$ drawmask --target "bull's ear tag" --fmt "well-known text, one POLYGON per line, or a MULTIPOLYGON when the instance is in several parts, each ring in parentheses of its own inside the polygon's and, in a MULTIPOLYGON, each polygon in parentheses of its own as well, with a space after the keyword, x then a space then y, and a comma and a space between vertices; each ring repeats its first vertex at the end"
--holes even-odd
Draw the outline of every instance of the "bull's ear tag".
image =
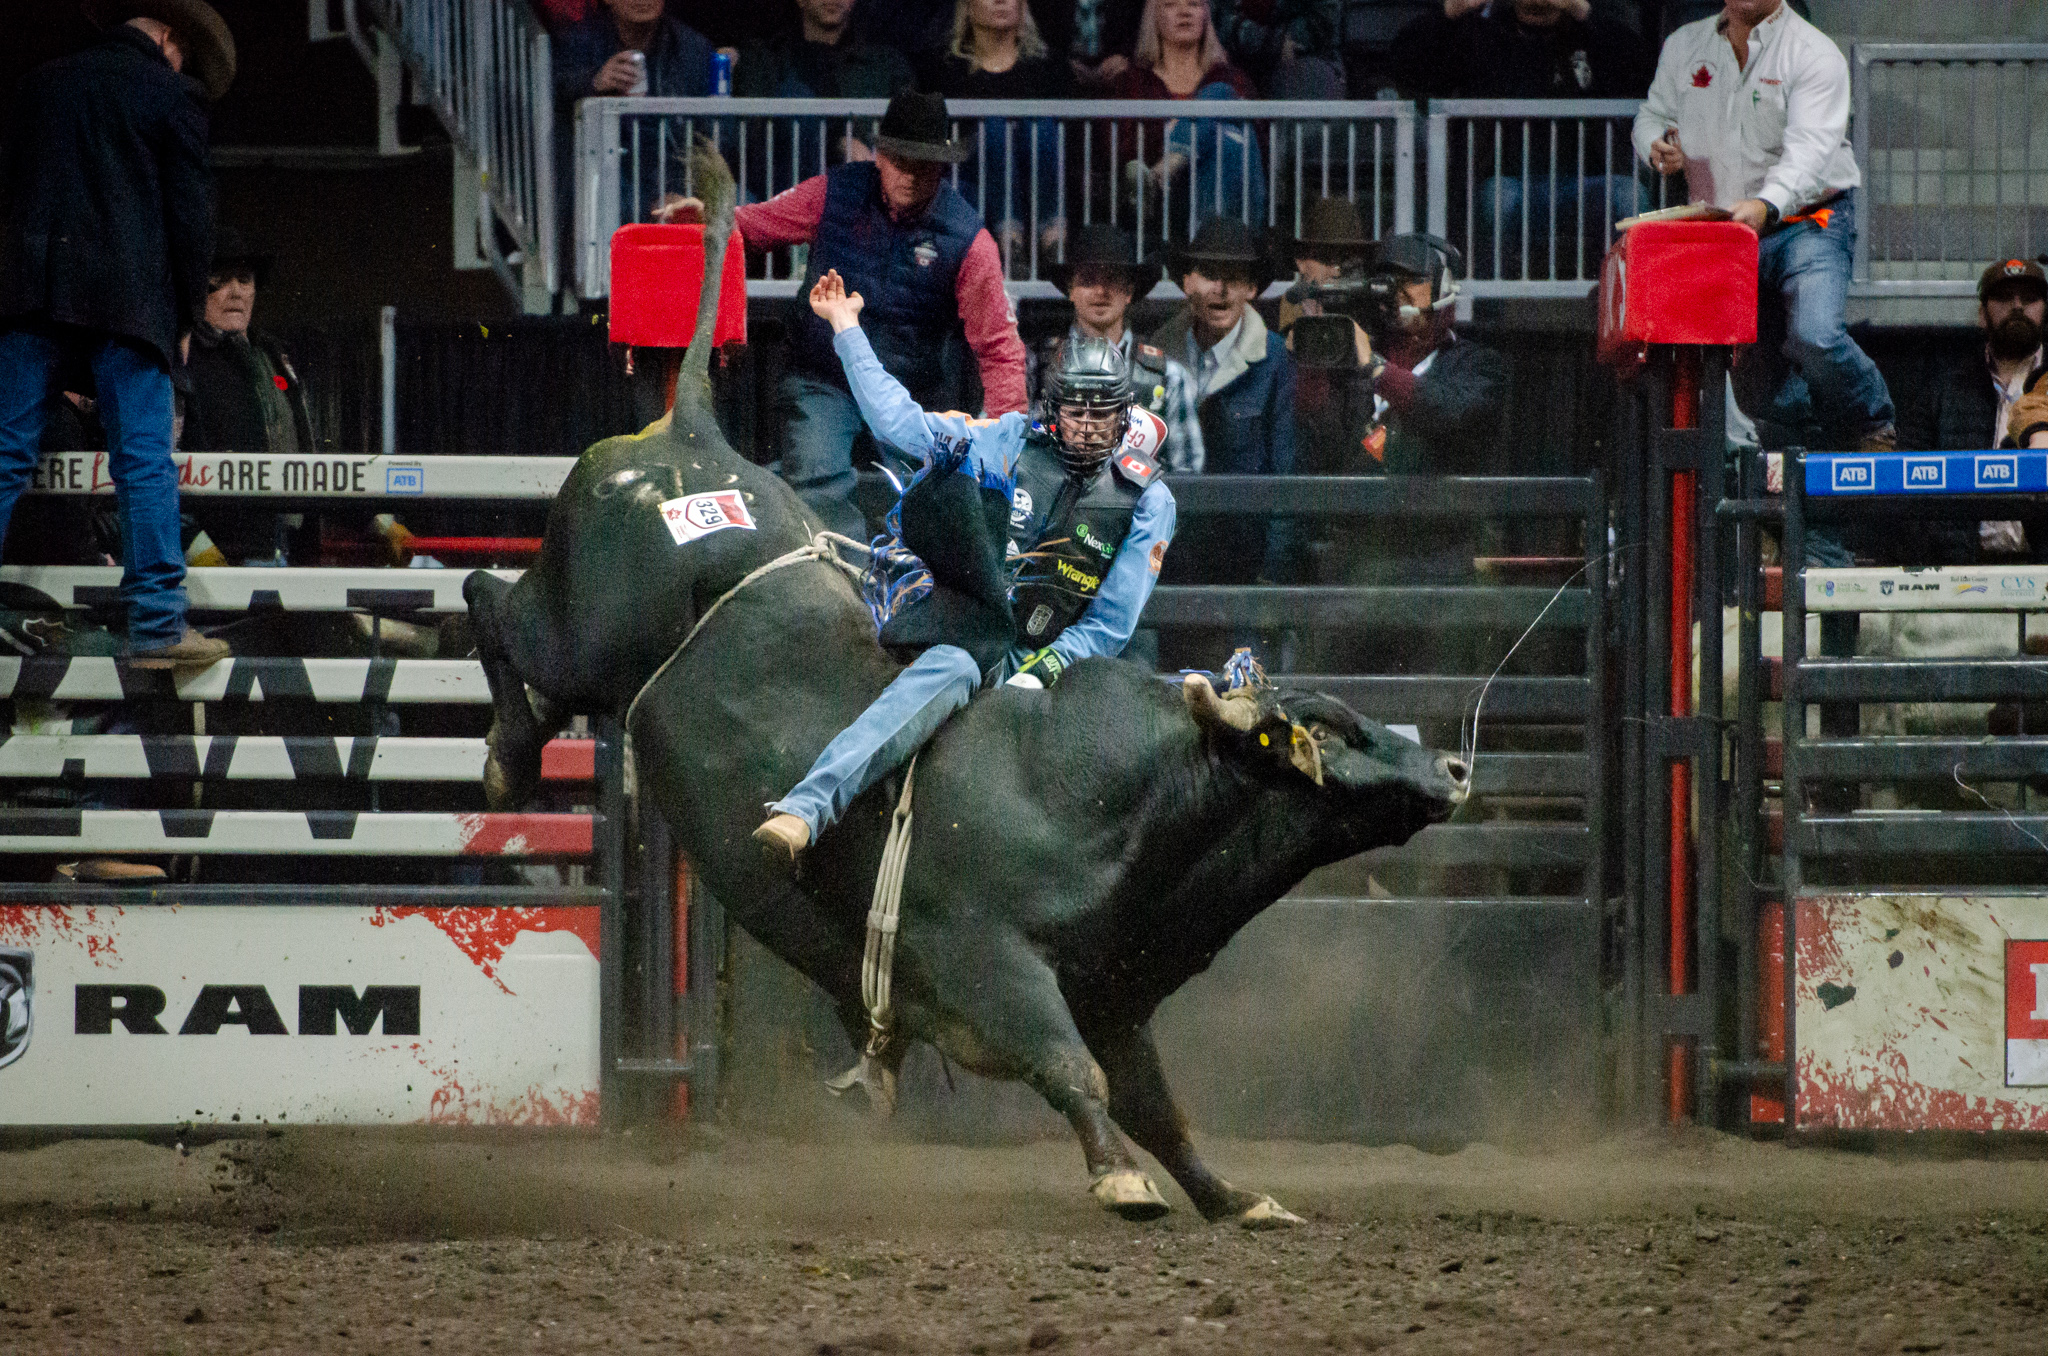
POLYGON ((1266 746, 1270 746, 1271 741, 1269 735, 1262 732, 1259 737, 1262 747, 1266 746))

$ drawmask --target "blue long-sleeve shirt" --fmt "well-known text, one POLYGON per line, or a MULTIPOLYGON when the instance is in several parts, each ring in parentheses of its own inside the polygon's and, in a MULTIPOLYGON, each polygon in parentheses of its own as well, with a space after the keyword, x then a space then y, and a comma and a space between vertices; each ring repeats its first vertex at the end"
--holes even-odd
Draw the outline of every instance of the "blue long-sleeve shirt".
MULTIPOLYGON (((833 342, 862 415, 877 440, 927 464, 942 451, 962 450, 978 472, 990 471, 1012 478, 1031 424, 1025 414, 1011 412, 992 420, 974 418, 958 412, 932 413, 919 408, 902 385, 884 369, 858 326, 837 333, 833 342)), ((1140 494, 1127 535, 1086 611, 1051 642, 1050 648, 1067 664, 1091 657, 1115 657, 1128 643, 1157 579, 1157 570, 1177 524, 1173 494, 1157 479, 1140 494)), ((1010 531, 1020 550, 1036 546, 1050 503, 1011 516, 1010 531)))

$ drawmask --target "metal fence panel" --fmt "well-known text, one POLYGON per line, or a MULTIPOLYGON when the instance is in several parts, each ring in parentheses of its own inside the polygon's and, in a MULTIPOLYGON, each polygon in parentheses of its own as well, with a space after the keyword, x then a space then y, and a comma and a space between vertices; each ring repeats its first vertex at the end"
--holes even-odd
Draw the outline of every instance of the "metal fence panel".
MULTIPOLYGON (((1192 237, 1204 219, 1221 215, 1284 233, 1299 233, 1306 202, 1314 196, 1343 196, 1355 201, 1374 235, 1415 229, 1415 107, 1407 102, 1091 101, 952 101, 953 132, 972 149, 968 159, 950 170, 950 182, 981 213, 1001 249, 1011 292, 1021 297, 1058 295, 1046 276, 1047 265, 1062 261, 1069 231, 1101 220, 1130 227, 1148 259, 1192 237)), ((694 138, 706 138, 727 158, 744 202, 760 202, 843 160, 869 156, 885 100, 591 98, 579 103, 576 118, 576 256, 578 284, 588 299, 608 294, 609 236, 619 225, 644 219, 667 196, 695 192, 686 152, 694 138)), ((801 247, 776 253, 750 270, 749 295, 791 295, 804 274, 801 247)))

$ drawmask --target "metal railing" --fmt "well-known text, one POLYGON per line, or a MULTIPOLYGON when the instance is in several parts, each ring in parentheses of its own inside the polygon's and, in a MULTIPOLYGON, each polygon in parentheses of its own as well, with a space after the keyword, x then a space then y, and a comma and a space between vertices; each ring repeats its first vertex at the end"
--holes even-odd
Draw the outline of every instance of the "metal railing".
POLYGON ((2048 44, 1858 44, 1852 49, 1853 145, 1864 181, 1853 277, 1859 295, 1971 296, 1986 261, 2012 255, 2029 257, 2048 244, 2048 44))
POLYGON ((1583 296, 1597 279, 1616 221, 1662 205, 1682 187, 1637 165, 1629 133, 1640 102, 1635 100, 1435 100, 1427 116, 1427 230, 1456 244, 1465 256, 1468 294, 1477 297, 1583 296))
MULTIPOLYGON (((955 131, 973 150, 949 179, 981 214, 998 240, 1013 295, 1054 296, 1044 267, 1062 259, 1068 231, 1100 220, 1127 226, 1136 234, 1146 258, 1193 236, 1203 219, 1219 215, 1278 230, 1300 230, 1302 210, 1312 196, 1340 194, 1356 201, 1373 235, 1413 230, 1415 221, 1414 109, 1412 104, 1196 100, 1075 104, 1069 101, 956 101, 949 105, 955 131)), ((698 135, 711 140, 732 167, 744 201, 761 201, 840 161, 867 155, 886 102, 762 99, 590 99, 578 105, 574 153, 577 280, 586 298, 608 292, 608 242, 613 229, 646 216, 666 195, 692 193, 694 184, 683 150, 698 135)), ((791 250, 749 282, 750 295, 790 295, 802 275, 802 257, 791 250)))
MULTIPOLYGON (((560 287, 554 175, 554 111, 549 38, 524 0, 344 0, 343 13, 354 27, 353 5, 362 2, 398 47, 421 100, 432 106, 452 138, 475 166, 480 224, 478 246, 515 296, 532 288, 551 295, 560 287), (495 215, 518 246, 518 260, 498 248, 490 218, 495 215)), ((458 203, 457 222, 467 219, 469 204, 458 203)))

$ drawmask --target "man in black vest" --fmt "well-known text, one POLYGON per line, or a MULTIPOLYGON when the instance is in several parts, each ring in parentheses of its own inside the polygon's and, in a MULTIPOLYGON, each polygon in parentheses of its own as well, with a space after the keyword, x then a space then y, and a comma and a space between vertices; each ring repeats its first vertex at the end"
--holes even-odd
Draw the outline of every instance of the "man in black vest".
MULTIPOLYGON (((762 203, 739 207, 737 226, 752 250, 808 243, 807 291, 830 270, 870 301, 865 325, 881 363, 921 404, 942 407, 957 402, 941 358, 957 331, 977 357, 986 413, 992 417, 1025 410, 1025 354, 1004 285, 1000 252, 975 211, 943 177, 945 168, 968 157, 968 147, 952 138, 944 101, 936 95, 903 93, 892 100, 878 130, 875 160, 841 164, 762 203)), ((790 371, 777 392, 784 423, 782 473, 829 529, 860 538, 867 527, 852 502, 854 442, 863 435, 861 419, 824 322, 805 310, 794 326, 790 371)), ((701 207, 684 200, 672 220, 701 216, 701 207)))
POLYGON ((233 80, 233 39, 217 13, 201 0, 92 0, 86 12, 109 30, 98 45, 38 68, 20 86, 0 197, 7 215, 0 236, 0 531, 36 466, 59 365, 68 358, 90 364, 121 510, 130 651, 137 668, 202 666, 228 654, 226 644, 188 630, 179 538, 178 477, 172 458, 172 365, 204 306, 213 232, 213 191, 201 98, 217 99, 233 80))
POLYGON ((1128 643, 1163 563, 1175 524, 1175 504, 1153 458, 1165 436, 1161 420, 1134 405, 1128 365, 1119 348, 1092 336, 1067 344, 1051 383, 1056 425, 1049 429, 1014 411, 991 421, 924 411, 883 368, 859 322, 864 300, 830 272, 810 292, 811 309, 830 329, 862 414, 879 442, 924 461, 927 471, 902 498, 904 541, 923 555, 938 586, 889 617, 880 634, 885 647, 918 655, 853 724, 826 746, 803 781, 779 802, 754 836, 772 851, 796 856, 842 815, 853 800, 900 765, 988 680, 1044 689, 1081 658, 1118 655, 1128 643), (975 499, 983 487, 1008 490, 1007 541, 988 541, 986 514, 975 499), (951 494, 956 508, 926 546, 911 515, 951 494), (1013 587, 998 568, 975 569, 978 554, 992 567, 1007 552, 1013 587))

